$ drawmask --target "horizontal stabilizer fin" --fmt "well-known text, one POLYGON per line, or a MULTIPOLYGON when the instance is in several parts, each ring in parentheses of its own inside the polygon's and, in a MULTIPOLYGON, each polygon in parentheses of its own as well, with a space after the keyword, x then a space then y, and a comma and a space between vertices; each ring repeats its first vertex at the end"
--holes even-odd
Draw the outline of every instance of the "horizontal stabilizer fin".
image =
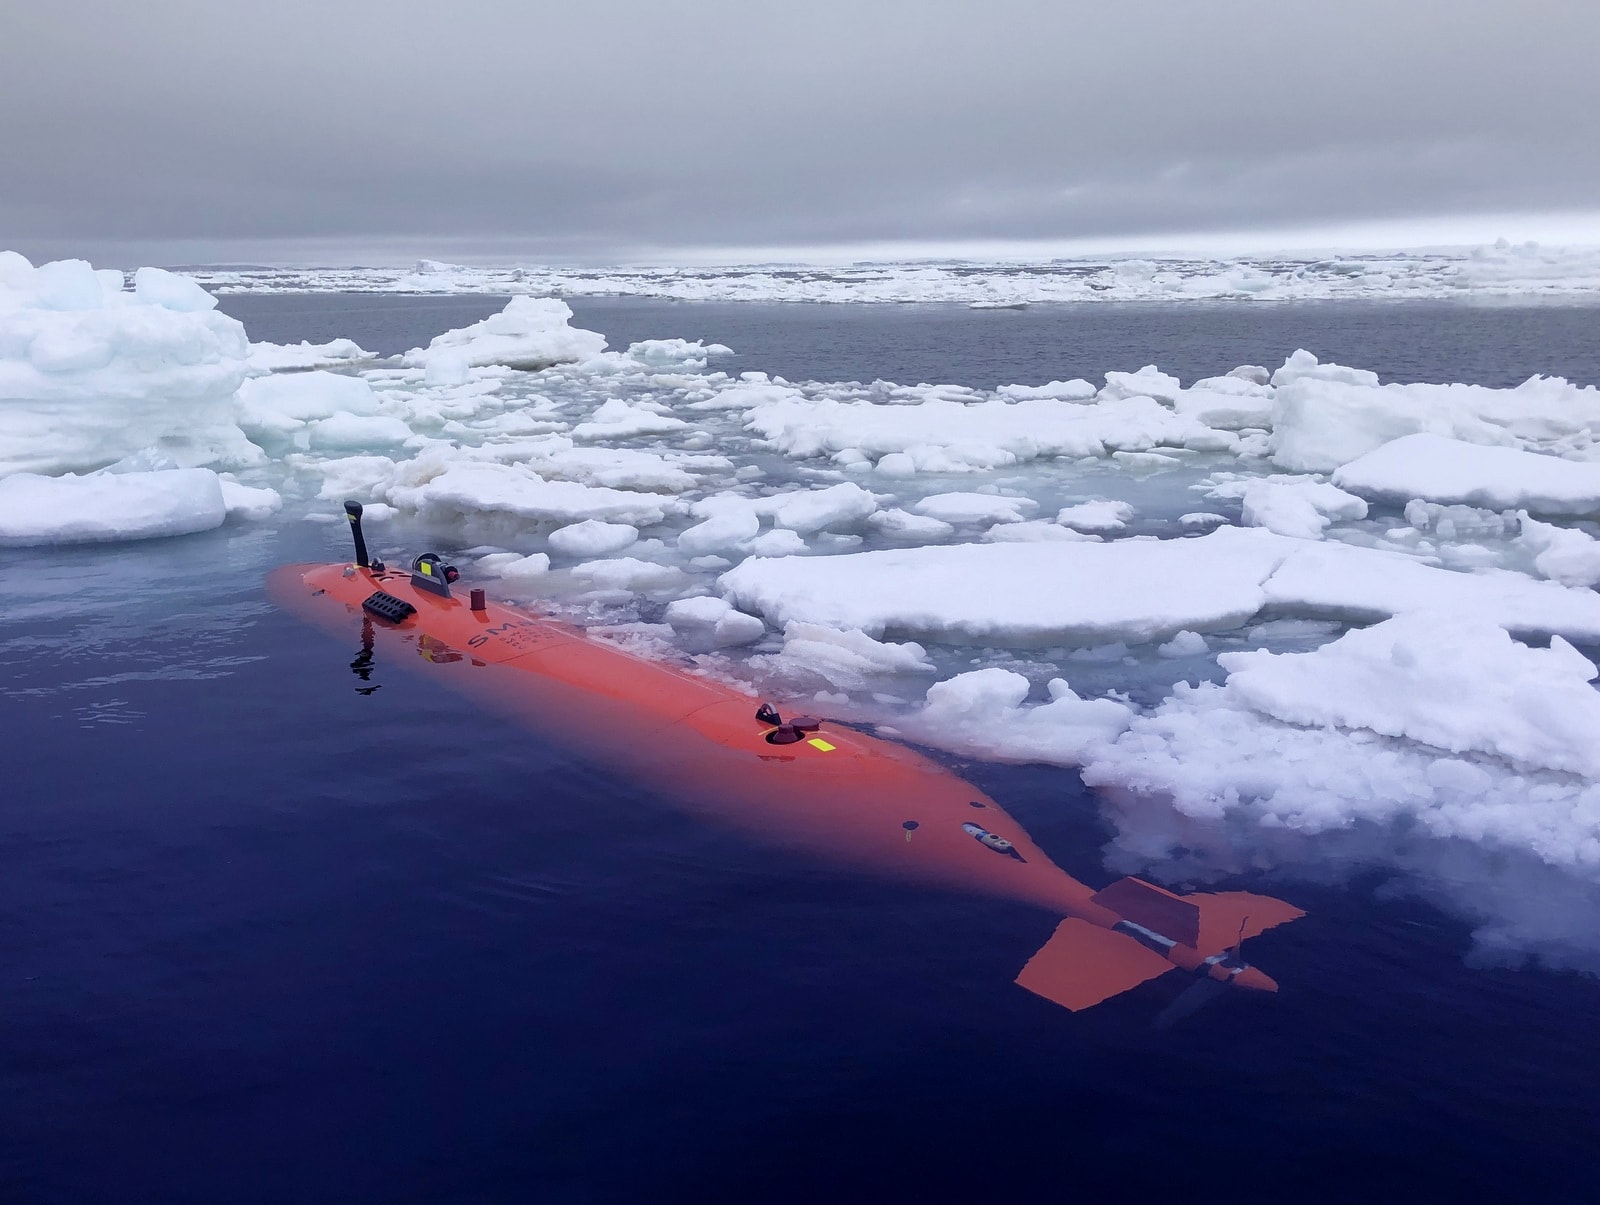
POLYGON ((1253 937, 1271 928, 1304 916, 1303 910, 1276 898, 1244 892, 1194 893, 1183 898, 1198 906, 1200 917, 1200 933, 1195 948, 1203 957, 1219 953, 1230 948, 1243 938, 1253 937))
POLYGON ((1030 991, 1074 1011, 1087 1008, 1174 968, 1172 964, 1134 939, 1071 917, 1061 922, 1048 942, 1030 959, 1015 981, 1030 991))
POLYGON ((1201 922, 1200 911, 1193 901, 1197 897, 1181 897, 1135 877, 1126 877, 1111 884, 1094 895, 1093 902, 1117 913, 1133 923, 1185 946, 1195 947, 1199 939, 1201 922))

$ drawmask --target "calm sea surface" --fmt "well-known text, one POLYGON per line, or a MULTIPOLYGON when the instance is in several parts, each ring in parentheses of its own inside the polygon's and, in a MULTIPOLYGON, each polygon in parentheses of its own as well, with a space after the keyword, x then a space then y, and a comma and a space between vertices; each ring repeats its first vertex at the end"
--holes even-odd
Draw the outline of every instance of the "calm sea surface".
MULTIPOLYGON (((1023 907, 858 877, 705 825, 381 658, 368 695, 350 667, 359 650, 274 611, 261 579, 277 563, 345 557, 343 531, 288 521, 118 547, 12 552, 0 582, 0 1025, 0 1201, 11 1202, 674 1202, 1187 1200, 1594 1199, 1600 981, 1570 973, 1471 966, 1468 922, 1388 892, 1384 874, 1331 870, 1321 885, 1277 881, 1269 868, 1227 885, 1285 894, 1310 915, 1255 942, 1253 957, 1285 986, 1276 998, 1233 996, 1166 1032, 1149 1024, 1174 992, 1163 980, 1076 1016, 1011 984, 1055 922, 1023 907)), ((646 337, 708 338, 740 352, 730 368, 806 378, 1027 384, 1154 363, 1189 378, 1249 361, 1274 365, 1297 346, 1395 378, 1511 384, 1538 370, 1600 381, 1599 310, 1389 305, 1039 307, 1015 314, 926 307, 821 307, 578 300, 576 319, 622 345, 646 337)), ((390 353, 499 309, 499 298, 225 297, 257 340, 352 338, 390 353)), ((1098 885, 1108 830, 1093 796, 1067 771, 952 762, 1003 804, 1066 870, 1098 885)))

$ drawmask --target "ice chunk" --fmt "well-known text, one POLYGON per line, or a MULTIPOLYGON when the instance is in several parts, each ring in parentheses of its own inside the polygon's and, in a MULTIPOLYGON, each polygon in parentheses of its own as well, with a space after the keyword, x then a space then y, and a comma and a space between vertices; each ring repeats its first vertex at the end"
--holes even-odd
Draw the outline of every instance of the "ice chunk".
POLYGON ((1227 523, 1226 516, 1212 512, 1190 512, 1180 516, 1180 524, 1186 528, 1195 529, 1227 523))
POLYGON ((134 293, 139 302, 177 312, 203 312, 215 309, 217 305, 216 299, 192 279, 155 267, 139 267, 134 274, 134 293))
POLYGON ((820 490, 794 492, 780 495, 762 504, 771 515, 775 526, 806 534, 857 523, 877 510, 877 501, 872 493, 855 484, 847 482, 820 490))
POLYGON ((1537 513, 1583 515, 1600 511, 1600 464, 1581 463, 1506 447, 1491 447, 1421 432, 1396 439, 1340 467, 1332 476, 1335 484, 1368 497, 1397 501, 1416 498, 1447 504, 1464 504, 1498 509, 1519 508, 1537 513))
POLYGON ((675 567, 646 561, 631 556, 585 562, 570 569, 573 576, 592 580, 597 587, 642 592, 647 592, 675 589, 683 582, 684 573, 675 567))
POLYGON ((289 370, 321 369, 346 366, 377 359, 376 353, 367 352, 351 339, 339 338, 317 345, 304 340, 300 344, 281 345, 268 342, 250 343, 248 362, 251 373, 260 374, 289 370))
POLYGON ((626 355, 646 366, 701 369, 705 367, 710 358, 734 355, 733 350, 723 344, 686 341, 680 338, 646 340, 629 344, 626 355))
POLYGON ((372 417, 378 410, 378 400, 368 382, 363 379, 322 371, 263 376, 245 381, 238 391, 237 420, 241 428, 254 439, 261 441, 290 437, 313 421, 329 419, 336 414, 372 417))
POLYGON ((1302 539, 1320 539, 1331 522, 1361 519, 1367 515, 1367 504, 1360 498, 1325 482, 1288 480, 1248 483, 1242 494, 1242 517, 1245 525, 1264 527, 1281 535, 1302 539))
POLYGON ((1177 378, 1161 372, 1154 364, 1145 366, 1135 373, 1119 372, 1106 372, 1105 377, 1107 384, 1100 392, 1101 399, 1114 401, 1137 397, 1146 397, 1169 404, 1173 403, 1181 391, 1181 383, 1177 378))
POLYGON ((695 556, 744 547, 759 533, 760 522, 753 505, 744 499, 734 499, 738 504, 703 510, 705 503, 696 504, 690 513, 708 513, 709 517, 680 534, 677 547, 686 555, 695 556))
POLYGON ((1533 553, 1535 568, 1547 578, 1571 587, 1593 587, 1600 583, 1600 541, 1582 531, 1562 528, 1534 520, 1522 511, 1519 543, 1533 553))
POLYGON ((216 473, 207 469, 195 468, 118 474, 104 473, 50 477, 22 472, 0 479, 0 546, 29 546, 134 540, 188 534, 219 527, 228 515, 222 485, 216 473))
POLYGON ((990 528, 982 537, 985 542, 1038 542, 1063 541, 1098 542, 1102 537, 1061 526, 1048 520, 1033 520, 1020 522, 1000 522, 990 528))
POLYGON ((1210 427, 1228 430, 1239 430, 1247 428, 1267 428, 1271 426, 1275 394, 1272 388, 1231 376, 1203 379, 1179 394, 1174 403, 1176 413, 1192 418, 1210 427))
POLYGON ((903 509, 893 508, 876 511, 866 519, 867 525, 879 533, 892 538, 919 541, 941 539, 954 533, 953 525, 941 519, 915 515, 903 509))
POLYGON ((776 529, 762 534, 748 542, 746 550, 750 556, 761 557, 782 557, 801 554, 809 550, 806 541, 794 531, 783 529, 776 529))
MULTIPOLYGON (((1372 622, 1405 612, 1448 610, 1502 626, 1512 633, 1535 636, 1559 634, 1573 640, 1600 641, 1600 595, 1531 579, 1510 571, 1459 572, 1435 568, 1398 553, 1331 542, 1294 541, 1294 550, 1265 583, 1265 601, 1276 608, 1309 617, 1331 616, 1350 622, 1372 622)), ((1209 536, 1189 543, 1203 542, 1229 531, 1224 529, 1209 536)))
POLYGON ((400 419, 381 415, 362 415, 340 412, 310 424, 310 443, 313 448, 339 450, 388 447, 404 443, 413 437, 412 429, 400 419))
POLYGON ((1038 509, 1038 503, 1029 498, 965 492, 952 492, 925 497, 911 508, 917 514, 955 525, 1010 523, 1019 522, 1038 509))
POLYGON ((673 601, 666 608, 664 618, 674 630, 711 643, 715 647, 733 647, 751 643, 765 635, 765 626, 760 619, 735 610, 723 599, 705 596, 673 601))
POLYGON ((519 296, 510 299, 503 311, 473 325, 436 336, 426 349, 413 349, 404 356, 404 364, 426 368, 436 356, 464 357, 470 367, 498 365, 531 371, 543 369, 559 363, 581 361, 600 354, 607 344, 603 335, 567 325, 573 314, 566 303, 554 298, 519 296))
POLYGON ((472 366, 465 351, 450 351, 446 350, 428 357, 424 377, 427 386, 438 388, 450 388, 464 386, 471 380, 472 366))
POLYGON ((1127 727, 1134 713, 1127 705, 1108 699, 1082 700, 1062 678, 1049 682, 1050 703, 1031 707, 1023 706, 1031 687, 1023 675, 998 667, 964 673, 930 687, 922 711, 897 725, 909 735, 935 746, 1009 761, 1037 761, 1065 765, 1078 765, 1093 751, 1117 738, 1127 727))
POLYGON ((211 308, 215 301, 191 281, 156 269, 140 270, 135 291, 124 291, 121 272, 97 272, 84 261, 63 261, 34 268, 22 257, 8 252, 0 279, 0 475, 21 471, 47 474, 98 468, 157 445, 169 461, 192 464, 253 455, 232 422, 231 400, 246 372, 247 343, 242 325, 211 308))
POLYGON ((1056 523, 1080 532, 1107 534, 1122 531, 1135 515, 1135 508, 1126 502, 1095 499, 1061 509, 1055 518, 1056 523))
POLYGON ((1196 632, 1185 630, 1179 632, 1169 641, 1158 646, 1159 655, 1169 658, 1177 658, 1203 655, 1209 651, 1209 646, 1203 636, 1196 632))
POLYGON ((820 677, 836 687, 848 690, 865 688, 874 677, 906 673, 934 673, 935 669, 921 645, 914 643, 887 643, 876 640, 858 630, 840 630, 828 626, 789 621, 785 626, 783 648, 779 656, 762 659, 762 667, 770 672, 791 674, 805 672, 820 677))
POLYGON ((1406 522, 1419 531, 1433 533, 1447 540, 1513 536, 1521 529, 1517 515, 1459 505, 1445 505, 1414 499, 1406 504, 1404 512, 1406 522))
POLYGON ((635 543, 639 537, 638 529, 632 525, 606 522, 590 519, 558 529, 550 534, 548 541, 553 550, 567 556, 587 558, 603 557, 619 551, 635 543))
POLYGON ((1392 384, 1381 387, 1308 377, 1291 381, 1277 391, 1270 448, 1274 460, 1284 468, 1329 473, 1401 437, 1423 433, 1487 445, 1546 447, 1556 452, 1564 439, 1587 443, 1600 421, 1600 390, 1575 388, 1559 378, 1534 377, 1513 389, 1495 389, 1472 385, 1392 384))
POLYGON ((1027 386, 1011 384, 1001 386, 995 391, 998 397, 1011 401, 1050 399, 1077 402, 1088 402, 1095 398, 1097 391, 1092 383, 1079 377, 1069 381, 1053 381, 1041 386, 1027 386))
POLYGON ((931 396, 915 405, 880 405, 865 401, 797 400, 767 403, 751 409, 746 425, 792 458, 828 456, 851 448, 878 459, 878 472, 898 475, 916 472, 973 472, 1046 457, 1100 457, 1116 451, 1138 452, 1161 446, 1221 451, 1233 449, 1238 437, 1203 426, 1144 396, 1087 405, 1048 399, 1017 401, 956 401, 931 396))
POLYGON ((551 564, 550 557, 544 553, 537 553, 525 556, 513 552, 489 554, 479 559, 476 567, 484 573, 507 579, 538 577, 548 572, 551 564))
POLYGON ((413 511, 426 520, 449 525, 474 516, 526 519, 535 522, 571 523, 590 518, 642 526, 661 522, 666 513, 666 501, 659 496, 633 493, 565 481, 547 481, 523 466, 488 463, 456 463, 419 485, 395 485, 388 489, 388 500, 402 509, 413 511))
POLYGON ((718 391, 710 397, 689 403, 685 408, 692 411, 714 411, 752 408, 766 403, 782 401, 804 401, 803 395, 789 386, 772 384, 765 381, 742 381, 718 391))
POLYGON ((1600 779, 1600 696, 1591 685, 1597 668, 1558 636, 1547 650, 1518 644, 1498 626, 1457 615, 1416 613, 1353 631, 1309 653, 1232 652, 1219 655, 1230 693, 1259 712, 1288 723, 1359 728, 1428 745, 1453 753, 1486 753, 1532 769, 1558 770, 1600 779))
POLYGON ((573 439, 592 440, 624 439, 645 435, 666 434, 687 428, 689 424, 684 420, 658 413, 645 407, 632 405, 615 398, 607 401, 598 408, 587 422, 578 425, 571 433, 573 439))
POLYGON ((1278 387, 1305 380, 1315 380, 1367 387, 1378 387, 1379 380, 1376 374, 1366 370, 1349 368, 1333 363, 1322 364, 1315 355, 1304 349, 1297 349, 1271 377, 1271 386, 1278 387))
POLYGON ((274 489, 249 487, 226 478, 220 478, 220 485, 228 518, 236 517, 251 520, 263 519, 281 509, 283 503, 280 494, 274 489))

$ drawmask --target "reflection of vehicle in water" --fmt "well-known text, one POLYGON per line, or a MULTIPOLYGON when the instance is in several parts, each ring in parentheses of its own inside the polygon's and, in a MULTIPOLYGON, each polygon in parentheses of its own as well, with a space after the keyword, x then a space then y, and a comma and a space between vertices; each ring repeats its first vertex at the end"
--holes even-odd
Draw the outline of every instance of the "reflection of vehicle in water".
POLYGON ((640 780, 673 802, 764 837, 875 871, 1028 902, 1065 919, 1017 977, 1023 987, 1073 1010, 1087 1007, 1178 967, 1212 983, 1275 991, 1274 981, 1239 957, 1241 940, 1303 914, 1282 900, 1240 892, 1177 895, 1130 876, 1096 892, 1056 867, 1009 816, 973 786, 911 749, 811 717, 784 717, 729 687, 622 651, 567 625, 490 603, 478 588, 464 601, 452 589, 457 572, 432 553, 419 558, 405 571, 370 562, 361 533, 359 504, 347 503, 357 550, 356 564, 286 566, 271 577, 275 598, 304 618, 342 635, 361 622, 364 652, 352 667, 366 680, 368 640, 415 648, 438 681, 470 694, 554 739, 640 780))

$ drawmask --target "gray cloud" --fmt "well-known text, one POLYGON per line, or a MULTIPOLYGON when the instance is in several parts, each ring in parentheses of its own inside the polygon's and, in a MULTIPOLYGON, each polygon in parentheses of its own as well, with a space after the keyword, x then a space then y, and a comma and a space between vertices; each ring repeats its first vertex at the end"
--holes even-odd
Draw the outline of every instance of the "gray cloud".
POLYGON ((164 0, 142 4, 25 0, 0 41, 0 242, 40 255, 164 248, 190 258, 236 258, 306 245, 409 256, 443 245, 463 250, 604 258, 664 247, 847 242, 857 240, 1059 239, 1284 226, 1435 214, 1600 209, 1599 77, 1589 60, 1600 41, 1600 10, 1573 2, 1504 4, 1501 0, 1186 0, 1089 3, 794 0, 780 7, 722 0, 562 3, 276 0, 270 5, 164 0))

